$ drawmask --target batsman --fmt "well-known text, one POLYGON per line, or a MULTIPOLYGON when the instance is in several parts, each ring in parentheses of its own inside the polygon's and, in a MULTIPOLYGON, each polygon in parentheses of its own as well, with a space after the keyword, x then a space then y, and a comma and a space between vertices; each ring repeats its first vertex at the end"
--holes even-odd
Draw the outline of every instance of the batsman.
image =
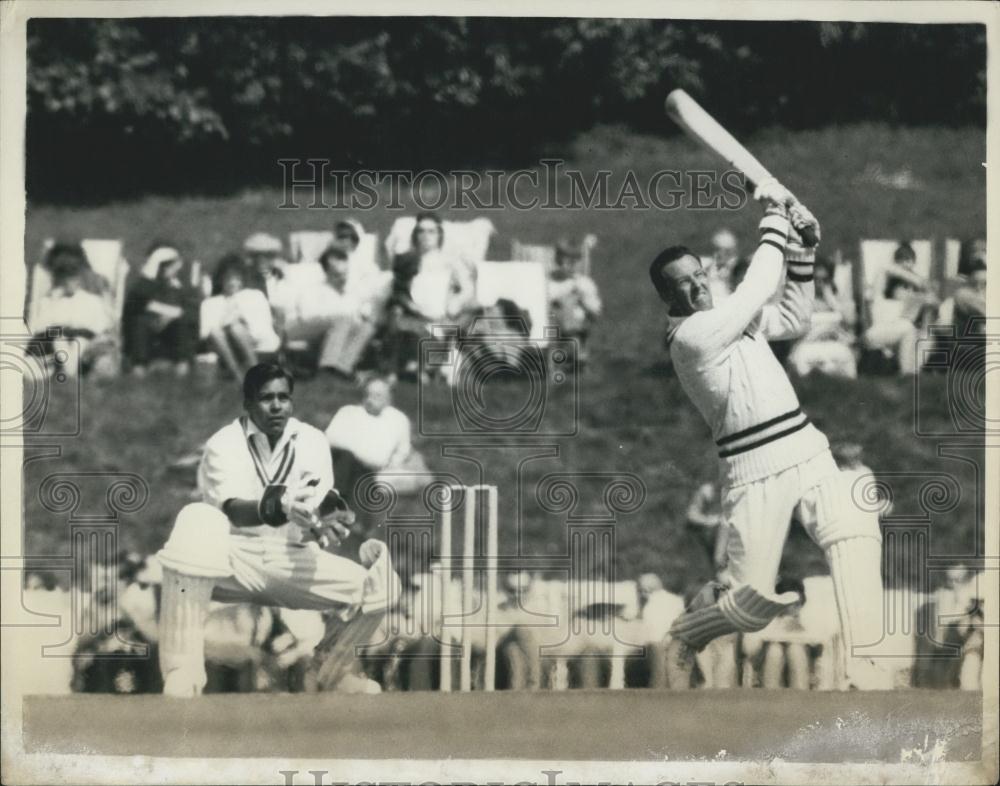
POLYGON ((204 635, 210 600, 326 611, 326 635, 315 651, 319 687, 374 692, 375 684, 352 672, 358 646, 370 643, 398 594, 399 582, 392 569, 387 544, 370 538, 361 545, 357 561, 327 551, 349 535, 353 515, 334 488, 332 458, 325 436, 317 429, 292 417, 294 378, 281 366, 261 363, 248 370, 243 383, 243 414, 215 433, 206 444, 198 472, 198 485, 203 501, 187 505, 178 513, 171 533, 158 558, 163 567, 159 652, 165 694, 177 697, 199 696, 206 683, 204 635))
POLYGON ((799 598, 796 593, 775 594, 777 571, 793 514, 825 553, 834 584, 845 657, 842 667, 847 687, 870 689, 884 687, 881 668, 859 648, 879 642, 882 632, 881 536, 877 515, 853 505, 850 478, 838 470, 825 435, 810 423, 785 372, 767 342, 794 337, 808 328, 813 297, 814 246, 806 246, 803 237, 818 243, 820 228, 816 219, 774 177, 761 179, 753 196, 767 207, 759 226, 759 243, 742 283, 721 304, 714 304, 699 257, 681 245, 664 249, 649 266, 652 283, 668 310, 670 355, 682 386, 711 429, 718 453, 723 489, 724 526, 731 528, 728 549, 731 584, 726 586, 711 582, 671 627, 670 656, 680 670, 693 668, 694 654, 715 638, 729 633, 759 631, 799 598), (783 280, 780 302, 771 303, 783 280))

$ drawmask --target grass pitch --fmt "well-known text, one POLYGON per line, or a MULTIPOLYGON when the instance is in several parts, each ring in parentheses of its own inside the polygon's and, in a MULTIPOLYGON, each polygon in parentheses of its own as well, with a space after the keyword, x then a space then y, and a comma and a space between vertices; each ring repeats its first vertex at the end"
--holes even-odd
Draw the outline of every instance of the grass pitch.
POLYGON ((393 693, 376 696, 244 694, 213 695, 194 700, 173 700, 158 696, 117 697, 89 695, 26 698, 24 713, 24 739, 27 752, 200 757, 269 757, 351 759, 497 759, 649 761, 775 759, 798 762, 898 762, 931 755, 951 761, 977 761, 981 756, 982 705, 979 693, 910 691, 859 693, 738 690, 676 692, 645 690, 544 693, 500 692, 491 694, 393 693))

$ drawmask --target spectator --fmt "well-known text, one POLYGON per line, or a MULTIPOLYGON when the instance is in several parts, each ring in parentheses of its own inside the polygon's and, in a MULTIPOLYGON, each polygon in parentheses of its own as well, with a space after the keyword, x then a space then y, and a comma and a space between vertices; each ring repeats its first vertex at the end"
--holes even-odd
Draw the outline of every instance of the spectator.
POLYGON ((388 312, 386 349, 392 373, 397 373, 401 370, 412 372, 417 370, 416 348, 418 339, 427 334, 430 325, 448 320, 463 327, 468 321, 469 312, 476 305, 473 280, 466 265, 443 252, 444 234, 442 222, 434 213, 423 213, 417 217, 412 236, 412 250, 396 256, 393 262, 393 279, 388 312))
POLYGON ((83 262, 82 271, 80 275, 82 288, 88 292, 98 295, 107 300, 110 300, 110 284, 105 278, 92 268, 82 245, 77 242, 66 242, 62 241, 54 243, 47 251, 41 263, 44 269, 53 277, 61 259, 67 255, 79 256, 83 262))
POLYGON ((247 370, 261 361, 261 356, 276 353, 280 346, 280 340, 274 329, 272 313, 265 295, 260 290, 246 287, 244 259, 236 254, 229 254, 220 261, 213 277, 213 295, 201 303, 201 337, 208 340, 228 371, 237 379, 242 379, 247 370))
POLYGON ((987 271, 985 253, 968 261, 958 284, 952 294, 950 312, 948 322, 955 326, 957 336, 964 337, 985 334, 986 295, 987 271))
POLYGON ((90 267, 80 245, 55 245, 48 254, 48 267, 52 276, 52 290, 39 300, 29 326, 34 339, 28 352, 40 357, 53 359, 53 372, 60 371, 70 376, 93 369, 102 374, 111 374, 110 359, 115 353, 115 339, 112 333, 113 327, 109 306, 104 298, 84 288, 84 282, 90 267))
POLYGON ((982 659, 982 630, 983 608, 977 573, 963 563, 948 568, 941 584, 917 614, 931 623, 930 635, 918 637, 918 650, 913 672, 914 687, 931 688, 977 688, 982 659))
POLYGON ((987 260, 987 246, 984 238, 972 238, 964 241, 961 245, 958 268, 958 276, 967 277, 979 269, 985 269, 987 260))
MULTIPOLYGON (((696 654, 696 662, 703 681, 703 687, 710 689, 722 689, 736 687, 738 683, 737 674, 737 649, 739 641, 739 635, 734 633, 715 638, 696 654)), ((718 594, 731 584, 731 577, 725 569, 720 569, 714 582, 699 586, 698 591, 690 593, 692 597, 686 606, 688 609, 698 607, 710 596, 718 597, 718 594)), ((675 678, 671 675, 671 687, 674 687, 675 678)))
POLYGON ((347 253, 349 262, 347 278, 348 290, 355 294, 365 295, 373 280, 382 276, 383 272, 376 263, 374 257, 362 255, 358 253, 363 232, 361 226, 356 221, 348 220, 341 220, 334 225, 334 242, 347 253))
POLYGON ((353 220, 338 221, 334 229, 335 243, 346 251, 349 263, 348 267, 346 292, 369 306, 376 322, 383 311, 391 290, 393 276, 391 272, 382 270, 378 265, 374 256, 359 252, 363 230, 359 223, 353 220))
POLYGON ((654 573, 647 573, 640 576, 637 582, 640 605, 639 617, 642 627, 642 642, 647 648, 647 662, 650 687, 668 687, 665 640, 673 621, 685 611, 683 598, 665 590, 661 578, 654 573))
POLYGON ((717 484, 709 482, 701 484, 692 497, 687 510, 686 519, 686 528, 707 556, 713 567, 713 573, 725 566, 727 561, 726 552, 728 541, 728 532, 723 519, 719 489, 717 484))
POLYGON ((172 363, 176 376, 183 377, 189 373, 196 348, 198 332, 199 292, 182 278, 183 259, 173 244, 157 243, 152 246, 144 267, 155 271, 152 279, 142 276, 132 285, 125 301, 123 314, 124 350, 134 376, 144 377, 150 360, 163 359, 172 363))
POLYGON ((268 279, 275 279, 277 274, 283 275, 287 264, 282 257, 283 247, 281 240, 274 236, 264 232, 257 232, 247 237, 243 245, 244 279, 246 286, 250 288, 258 289, 268 295, 268 279))
POLYGON ((392 406, 391 387, 383 378, 372 378, 365 383, 363 399, 361 405, 346 405, 340 408, 326 429, 326 435, 333 452, 334 476, 338 489, 349 503, 354 499, 355 486, 362 476, 391 468, 404 466, 412 450, 410 439, 411 427, 409 418, 400 410, 392 406))
POLYGON ((559 328, 561 337, 575 339, 577 343, 578 363, 582 368, 588 360, 587 342, 592 324, 600 316, 602 305, 598 290, 594 281, 578 269, 583 256, 583 248, 562 240, 556 247, 555 261, 548 284, 548 290, 554 323, 559 328))
POLYGON ((349 264, 347 252, 339 245, 331 244, 319 258, 325 274, 324 281, 299 293, 294 311, 294 317, 286 326, 286 337, 291 340, 304 340, 315 346, 314 355, 318 355, 318 366, 349 378, 353 375, 358 360, 375 332, 370 305, 351 293, 347 287, 349 264))
POLYGON ((712 255, 703 259, 703 264, 708 273, 709 279, 709 287, 715 302, 720 302, 735 289, 734 279, 735 267, 740 260, 737 240, 734 234, 724 227, 716 232, 712 239, 712 255))
POLYGON ((85 599, 85 618, 91 620, 90 629, 78 640, 73 657, 73 690, 77 692, 98 693, 144 693, 157 692, 163 688, 153 649, 156 644, 156 605, 155 592, 146 580, 147 561, 140 555, 122 550, 116 563, 106 564, 94 561, 88 583, 92 593, 85 599))
POLYGON ((797 579, 780 578, 776 586, 775 593, 796 592, 800 599, 797 605, 788 608, 777 617, 763 630, 757 633, 744 634, 742 641, 744 656, 743 687, 753 687, 756 683, 754 675, 759 672, 761 688, 774 689, 787 687, 805 690, 810 688, 811 680, 810 655, 806 644, 803 640, 804 630, 799 618, 799 614, 806 601, 805 589, 802 581, 797 579))
POLYGON ((271 307, 275 330, 281 336, 287 319, 290 319, 297 292, 322 279, 307 276, 303 277, 301 273, 305 266, 294 266, 298 277, 292 273, 292 268, 283 257, 283 245, 277 237, 259 231, 249 237, 244 241, 245 281, 247 287, 258 289, 264 293, 271 307))
POLYGON ((886 268, 884 283, 872 305, 872 323, 865 335, 868 346, 888 356, 896 355, 900 373, 905 375, 917 373, 917 343, 921 327, 925 322, 935 302, 928 292, 928 282, 915 271, 916 254, 908 243, 902 243, 894 254, 893 262, 886 268))
POLYGON ((834 279, 834 265, 827 257, 817 257, 814 270, 815 295, 809 330, 790 352, 789 360, 796 373, 803 376, 814 370, 828 375, 854 379, 857 375, 857 364, 851 346, 851 337, 846 328, 846 319, 837 297, 838 293, 834 279))
MULTIPOLYGON (((506 298, 500 298, 493 305, 476 309, 461 348, 466 357, 475 357, 473 364, 465 368, 495 368, 497 363, 520 371, 525 361, 525 354, 535 348, 526 342, 531 332, 532 322, 528 312, 518 307, 516 303, 506 298)), ((454 386, 461 364, 451 363, 442 366, 441 371, 450 385, 454 386)))

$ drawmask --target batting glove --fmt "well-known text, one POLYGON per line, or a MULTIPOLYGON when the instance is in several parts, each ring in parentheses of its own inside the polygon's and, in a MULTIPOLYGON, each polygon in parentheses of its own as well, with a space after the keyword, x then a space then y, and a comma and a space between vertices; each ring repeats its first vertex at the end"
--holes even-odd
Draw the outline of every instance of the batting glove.
POLYGON ((754 199, 759 202, 767 203, 774 205, 786 206, 791 204, 795 201, 793 196, 789 190, 785 187, 774 177, 770 177, 762 180, 757 186, 754 193, 754 199))
POLYGON ((795 203, 789 209, 790 231, 785 253, 785 257, 788 268, 788 275, 790 279, 803 283, 813 280, 813 274, 816 251, 819 243, 808 247, 802 239, 802 232, 810 228, 818 241, 821 233, 819 222, 807 208, 799 203, 795 203))

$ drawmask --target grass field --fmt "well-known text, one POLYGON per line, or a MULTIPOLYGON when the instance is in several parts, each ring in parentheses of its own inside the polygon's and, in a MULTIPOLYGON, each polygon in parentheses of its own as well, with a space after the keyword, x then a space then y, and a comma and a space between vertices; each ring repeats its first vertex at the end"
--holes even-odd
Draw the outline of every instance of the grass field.
POLYGON ((417 693, 350 696, 332 694, 207 696, 188 702, 153 696, 79 696, 26 699, 24 719, 25 752, 198 757, 307 757, 313 759, 453 758, 647 761, 773 759, 795 762, 900 762, 906 752, 919 751, 950 761, 977 761, 981 756, 982 708, 980 696, 963 692, 809 693, 736 689, 731 691, 573 691, 558 693, 417 693))
MULTIPOLYGON (((569 386, 551 392, 545 422, 566 427, 578 395, 580 416, 576 436, 533 442, 557 446, 559 455, 522 462, 532 452, 513 437, 493 440, 491 449, 462 448, 480 462, 485 479, 501 486, 501 551, 515 554, 514 525, 520 515, 521 553, 542 557, 566 553, 565 520, 534 505, 533 485, 548 472, 633 473, 648 490, 643 507, 617 520, 615 565, 620 578, 656 570, 674 590, 708 576, 708 561, 691 549, 682 528, 684 507, 694 485, 715 475, 715 459, 709 435, 677 384, 660 369, 664 316, 645 279, 649 260, 665 243, 682 242, 703 250, 713 230, 727 225, 749 244, 759 212, 752 205, 739 213, 701 210, 504 210, 489 214, 498 231, 489 256, 503 260, 513 239, 543 242, 594 231, 599 237, 594 275, 605 299, 606 315, 592 342, 593 363, 574 392, 569 386), (522 510, 514 510, 517 483, 525 494, 522 510)), ((826 251, 840 248, 851 258, 861 237, 964 237, 985 235, 985 138, 981 129, 894 129, 884 126, 854 126, 796 133, 774 130, 750 140, 751 146, 822 219, 826 251)), ((47 417, 52 426, 73 430, 79 400, 80 434, 59 440, 61 456, 34 460, 26 468, 26 534, 28 554, 65 554, 69 545, 66 514, 47 509, 38 491, 52 473, 136 473, 150 488, 150 500, 139 510, 121 516, 121 545, 148 551, 161 545, 174 515, 190 490, 170 478, 167 461, 192 450, 237 411, 237 391, 213 378, 179 382, 169 378, 122 382, 54 392, 47 417)), ((966 491, 957 506, 933 519, 932 554, 964 554, 974 552, 977 477, 967 463, 937 458, 938 440, 914 437, 914 383, 884 377, 855 383, 811 377, 796 383, 805 408, 833 440, 854 440, 866 447, 867 463, 880 473, 912 473, 895 481, 897 515, 921 514, 915 492, 928 473, 949 472, 966 491)), ((216 197, 149 197, 137 202, 83 206, 31 204, 27 216, 26 256, 33 261, 45 237, 122 237, 133 265, 154 237, 175 237, 189 255, 210 264, 254 229, 285 235, 290 229, 327 228, 344 212, 320 209, 278 210, 280 173, 275 167, 276 188, 216 197)), ((570 150, 554 151, 584 173, 610 168, 615 183, 631 168, 643 182, 655 169, 713 169, 714 163, 682 138, 639 137, 614 129, 601 129, 581 137, 570 150)), ((355 392, 341 383, 315 379, 297 390, 298 416, 320 428, 355 392)), ((936 376, 920 383, 921 416, 940 426, 948 421, 948 379, 936 376)), ((442 455, 443 441, 423 434, 415 439, 434 469, 472 479, 472 465, 442 455)), ((451 405, 447 388, 424 391, 424 432, 441 426, 451 405)), ((802 536, 791 540, 787 557, 794 573, 818 570, 823 558, 802 536)), ((87 487, 79 514, 103 510, 107 477, 90 475, 73 481, 87 487)), ((600 479, 581 480, 578 515, 593 515, 602 508, 600 479)), ((357 216, 369 230, 385 234, 398 213, 382 209, 357 216)), ((404 382, 397 393, 397 404, 413 415, 417 412, 417 390, 404 382)), ((522 394, 511 384, 495 391, 499 401, 522 394)), ((444 210, 445 217, 467 219, 471 214, 444 210)))

